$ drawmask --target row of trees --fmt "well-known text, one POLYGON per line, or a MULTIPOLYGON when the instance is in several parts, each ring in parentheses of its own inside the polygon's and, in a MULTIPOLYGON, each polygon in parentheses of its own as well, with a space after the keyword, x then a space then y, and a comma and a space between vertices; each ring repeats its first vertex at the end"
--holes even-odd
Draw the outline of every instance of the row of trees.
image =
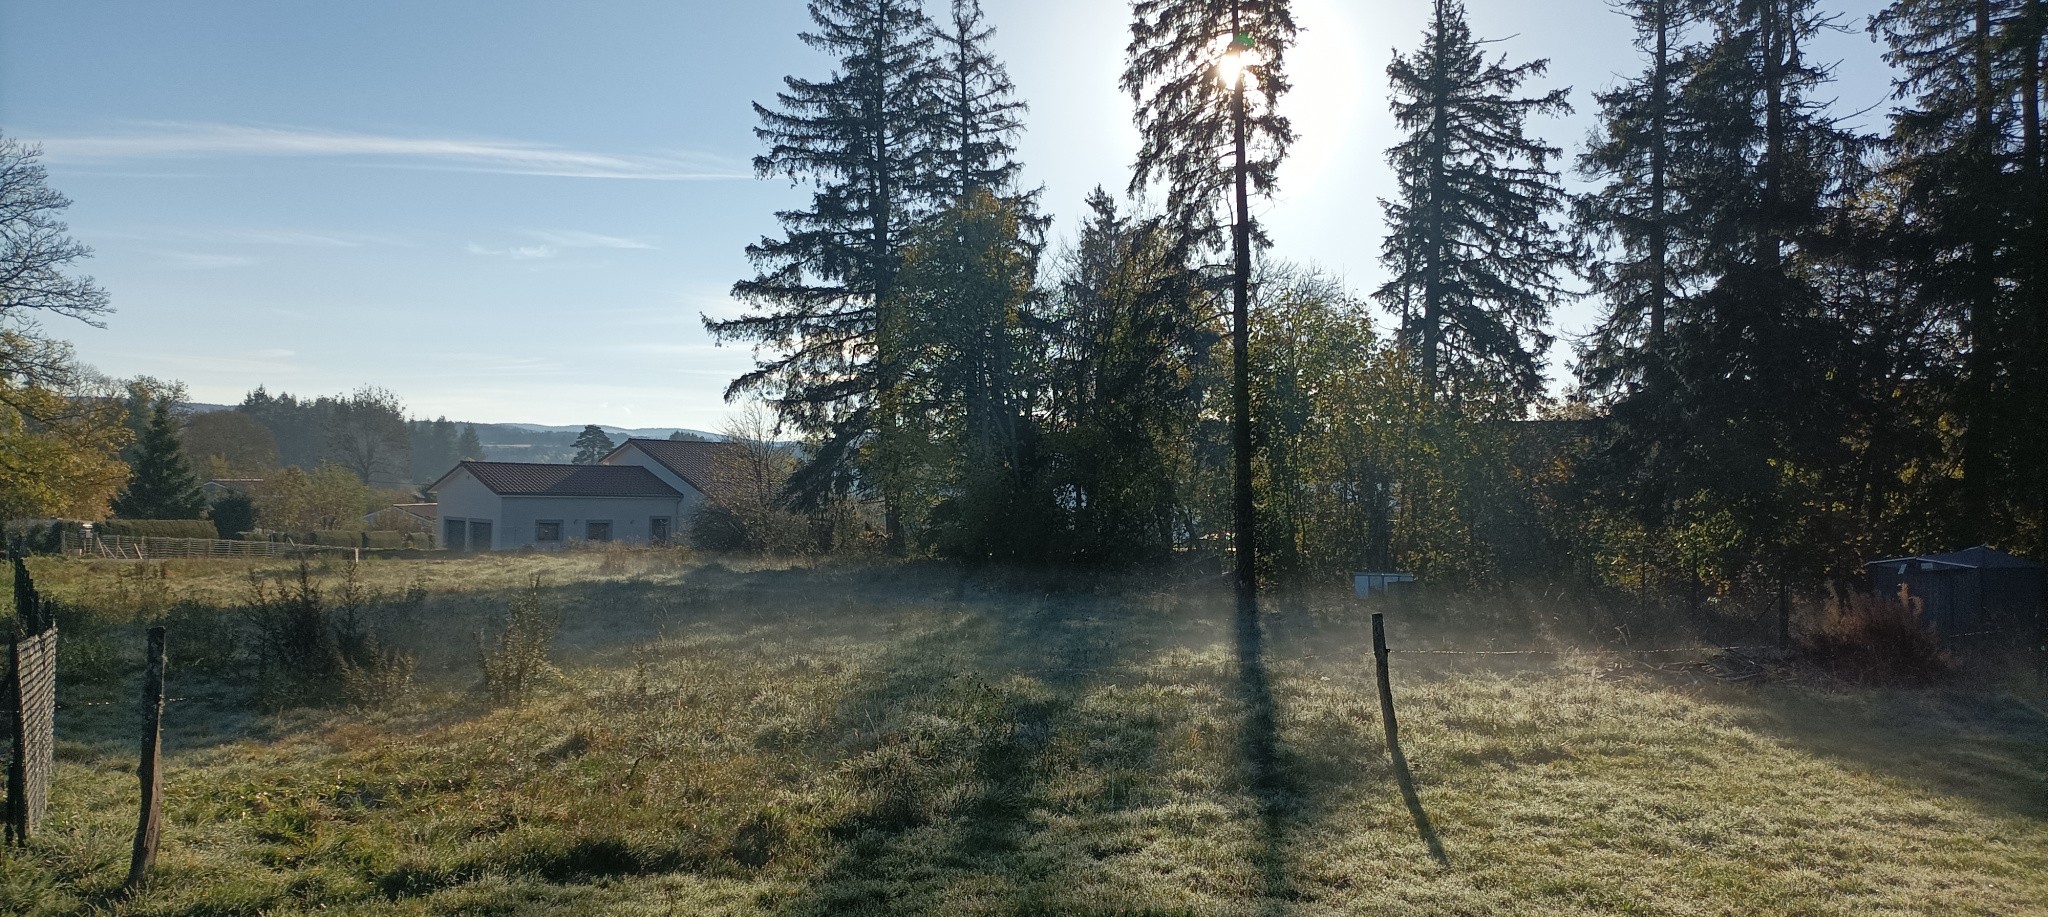
POLYGON ((1391 335, 1375 331, 1364 303, 1330 279, 1267 254, 1247 201, 1270 190, 1292 135, 1281 109, 1293 25, 1284 0, 1139 0, 1125 77, 1143 139, 1126 206, 1100 190, 1059 253, 1011 146, 1024 116, 974 0, 956 0, 937 22, 915 0, 818 0, 805 41, 836 59, 830 80, 792 79, 761 116, 759 172, 809 184, 812 205, 779 214, 784 234, 748 248, 760 273, 734 287, 752 313, 706 325, 721 340, 753 344, 762 358, 727 394, 761 396, 809 447, 789 489, 799 506, 873 499, 889 545, 959 556, 1125 563, 1234 536, 1244 566, 1283 576, 1392 564, 1471 581, 1562 568, 1605 583, 1643 587, 1844 575, 1869 554, 1988 541, 2039 552, 2048 528, 2048 312, 2042 298, 2039 0, 1899 0, 1868 25, 1897 69, 1901 108, 1887 137, 1849 131, 1828 107, 1828 72, 1809 49, 1837 21, 1813 0, 1627 0, 1643 71, 1595 97, 1601 126, 1574 157, 1528 133, 1530 118, 1569 110, 1566 90, 1524 91, 1546 62, 1513 63, 1474 36, 1461 3, 1436 0, 1421 41, 1388 68, 1400 140, 1386 155, 1398 182, 1380 255, 1389 279, 1371 295, 1394 319, 1391 335), (1562 402, 1546 394, 1551 311, 1569 296, 1597 296, 1604 315, 1576 354, 1577 385, 1562 402), (1559 172, 1571 164, 1593 190, 1568 195, 1559 172))
MULTIPOLYGON (((245 466, 244 471, 279 466, 310 468, 329 462, 351 470, 364 483, 430 482, 462 460, 483 458, 483 447, 474 425, 453 423, 445 418, 408 420, 402 401, 387 389, 365 386, 348 395, 301 398, 288 393, 270 394, 262 386, 250 392, 234 412, 262 426, 274 443, 275 465, 245 466)), ((242 440, 251 457, 264 454, 260 436, 242 440)), ((219 421, 247 427, 245 420, 219 421)))

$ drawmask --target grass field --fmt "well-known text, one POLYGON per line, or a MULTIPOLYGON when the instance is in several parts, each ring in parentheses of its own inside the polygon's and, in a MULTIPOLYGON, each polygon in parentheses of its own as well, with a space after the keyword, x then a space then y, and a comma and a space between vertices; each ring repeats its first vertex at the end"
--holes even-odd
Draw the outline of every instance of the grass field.
MULTIPOLYGON (((372 615, 387 638, 418 656, 414 690, 389 709, 265 709, 235 643, 251 572, 281 573, 281 563, 34 561, 43 590, 89 611, 66 619, 58 785, 44 836, 0 857, 0 914, 1258 915, 1429 914, 2048 914, 2048 709, 2038 682, 1981 678, 1919 688, 1853 688, 1802 677, 1732 685, 1605 657, 1394 657, 1405 747, 1449 862, 1431 860, 1388 769, 1361 607, 1346 599, 1280 601, 1270 608, 1264 681, 1241 677, 1226 598, 1201 588, 1073 587, 1054 581, 909 566, 790 568, 620 553, 364 562, 363 580, 394 599, 372 615), (136 806, 134 700, 143 626, 166 618, 173 642, 163 858, 147 890, 121 897, 136 806), (479 691, 476 639, 534 575, 564 619, 554 658, 564 674, 522 704, 490 705, 479 691)), ((1485 640, 1469 619, 1421 613, 1392 621, 1394 643, 1485 640)))

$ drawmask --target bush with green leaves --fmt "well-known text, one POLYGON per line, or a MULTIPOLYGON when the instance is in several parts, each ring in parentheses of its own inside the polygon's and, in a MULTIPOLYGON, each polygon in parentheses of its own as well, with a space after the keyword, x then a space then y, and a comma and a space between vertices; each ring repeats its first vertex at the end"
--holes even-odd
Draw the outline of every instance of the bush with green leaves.
POLYGON ((552 646, 562 623, 562 612, 545 601, 540 579, 536 577, 513 601, 502 627, 494 637, 482 632, 477 635, 484 693, 495 703, 520 703, 541 686, 558 678, 560 674, 549 658, 552 646))

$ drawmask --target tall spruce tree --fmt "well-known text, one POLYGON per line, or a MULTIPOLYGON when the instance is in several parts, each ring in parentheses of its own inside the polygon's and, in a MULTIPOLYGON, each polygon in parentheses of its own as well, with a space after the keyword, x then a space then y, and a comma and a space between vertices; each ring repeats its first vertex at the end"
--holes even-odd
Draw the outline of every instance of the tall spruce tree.
POLYGON ((1098 187, 1087 197, 1088 214, 1059 265, 1050 295, 1045 379, 1050 392, 1046 423, 1055 483, 1067 493, 1073 536, 1068 554, 1083 563, 1110 565, 1167 557, 1180 531, 1214 531, 1208 520, 1188 517, 1202 433, 1202 405, 1215 380, 1209 358, 1221 338, 1213 319, 1213 294, 1185 260, 1187 251, 1166 219, 1120 213, 1115 199, 1098 187))
POLYGON ((1560 274, 1576 260, 1572 244, 1552 219, 1566 201, 1559 178, 1549 163, 1561 151, 1525 135, 1530 116, 1570 112, 1565 88, 1529 98, 1516 95, 1524 82, 1547 72, 1547 59, 1511 66, 1502 58, 1489 62, 1483 43, 1473 37, 1461 2, 1437 0, 1420 48, 1389 65, 1395 120, 1407 138, 1387 152, 1399 186, 1399 199, 1381 202, 1391 225, 1380 256, 1392 277, 1374 296, 1400 316, 1401 341, 1414 352, 1424 378, 1459 401, 1491 401, 1510 414, 1541 394, 1542 356, 1552 339, 1543 329, 1561 289, 1560 274))
MULTIPOLYGON (((916 0, 813 0, 808 9, 815 28, 800 35, 805 43, 834 57, 838 69, 822 82, 789 76, 773 107, 757 104, 758 136, 770 149, 754 161, 758 176, 784 176, 815 189, 810 208, 778 213, 784 237, 764 238, 746 250, 760 274, 735 284, 733 294, 756 310, 735 320, 704 319, 708 331, 720 341, 743 341, 767 352, 755 369, 729 384, 727 398, 759 393, 795 429, 818 440, 791 486, 814 502, 844 483, 861 449, 875 434, 896 428, 897 358, 878 346, 877 333, 892 308, 905 237, 932 208, 939 186, 933 166, 935 136, 941 128, 930 22, 916 0)), ((901 525, 883 493, 891 544, 901 547, 901 525)))
POLYGON ((1817 96, 1828 76, 1804 50, 1829 21, 1810 0, 1715 0, 1696 6, 1703 40, 1688 49, 1669 119, 1672 245, 1683 252, 1683 294, 1668 298, 1665 328, 1654 352, 1637 343, 1619 356, 1661 374, 1636 387, 1612 376, 1607 381, 1613 424, 1592 468, 1667 546, 1685 546, 1680 565, 1713 578, 1817 573, 1814 559, 1794 549, 1828 539, 1816 529, 1836 492, 1832 472, 1855 465, 1845 433, 1853 380, 1865 373, 1845 371, 1858 350, 1859 329, 1829 293, 1828 279, 1845 271, 1843 236, 1830 232, 1868 181, 1859 139, 1840 130, 1817 96))
POLYGON ((1024 128, 1023 117, 1029 106, 1019 98, 1004 65, 988 45, 996 30, 986 23, 980 0, 952 0, 949 17, 932 29, 937 73, 933 82, 941 131, 934 148, 936 175, 952 198, 964 198, 981 189, 1000 196, 1013 193, 1022 164, 1017 161, 1014 141, 1024 128))
POLYGON ((457 449, 458 461, 467 460, 479 460, 484 458, 484 448, 479 435, 473 424, 465 424, 457 443, 457 449))
POLYGON ((1575 221, 1599 252, 1586 271, 1593 294, 1601 298, 1606 311, 1582 353, 1581 374, 1589 387, 1598 392, 1650 383, 1644 377, 1657 371, 1653 355, 1659 351, 1672 301, 1681 296, 1695 274, 1686 267, 1687 239, 1697 232, 1673 192, 1683 137, 1689 127, 1678 101, 1692 45, 1686 32, 1693 13, 1691 0, 1621 0, 1616 9, 1631 18, 1645 68, 1638 77, 1594 96, 1600 108, 1600 123, 1578 161, 1578 173, 1600 186, 1574 201, 1575 221))
POLYGON ((150 412, 149 421, 138 440, 129 481, 113 502, 113 513, 122 518, 163 520, 200 518, 206 506, 200 484, 185 458, 179 436, 179 425, 168 400, 158 399, 150 412))
POLYGON ((942 452, 913 473, 928 488, 936 489, 928 540, 950 555, 982 558, 1037 559, 1053 541, 1044 525, 1049 507, 1031 497, 1034 476, 1025 454, 1031 436, 1025 413, 1030 342, 1025 324, 1035 289, 1037 251, 1017 202, 978 188, 919 226, 911 238, 901 282, 901 325, 887 329, 887 336, 906 364, 905 403, 916 423, 904 431, 906 453, 918 452, 920 443, 942 452))
POLYGON ((1214 244, 1227 220, 1230 229, 1232 310, 1232 495, 1236 585, 1244 613, 1250 613, 1257 588, 1258 564, 1249 365, 1252 242, 1262 240, 1249 209, 1251 195, 1269 196, 1276 186, 1278 167, 1294 137, 1291 122, 1278 112, 1278 103, 1290 87, 1284 64, 1297 33, 1287 0, 1136 0, 1122 84, 1135 104, 1141 144, 1130 189, 1136 194, 1155 182, 1164 186, 1167 217, 1180 236, 1180 243, 1196 249, 1214 244))
POLYGON ((1898 0, 1872 20, 1871 31, 1888 44, 1887 58, 1897 70, 1897 97, 1909 103, 1893 114, 1892 164, 1906 188, 1906 229, 1925 256, 1915 285, 1936 313, 1954 324, 1963 360, 1955 414, 1960 419, 1960 511, 1951 537, 1963 542, 2008 541, 2018 520, 1992 496, 1999 491, 2017 491, 2034 464, 2028 413, 2042 406, 2039 394, 2029 392, 2041 282, 2039 236, 2039 4, 2025 0, 1898 0))

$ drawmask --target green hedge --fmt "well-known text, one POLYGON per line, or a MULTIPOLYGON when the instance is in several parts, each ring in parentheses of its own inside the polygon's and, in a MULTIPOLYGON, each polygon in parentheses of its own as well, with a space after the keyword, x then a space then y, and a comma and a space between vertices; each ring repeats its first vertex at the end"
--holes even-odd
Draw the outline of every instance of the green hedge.
POLYGON ((210 539, 216 539, 220 536, 214 524, 208 520, 138 520, 116 519, 101 523, 94 528, 102 534, 119 536, 210 539))
POLYGON ((66 520, 54 520, 45 522, 21 523, 11 523, 5 528, 10 545, 18 538, 30 553, 49 554, 61 553, 64 533, 80 531, 80 522, 66 520))
MULTIPOLYGON (((407 547, 405 537, 407 533, 390 531, 373 531, 366 533, 367 543, 365 547, 376 549, 398 549, 407 547)), ((414 535, 414 546, 423 547, 428 546, 426 537, 422 535, 414 535)))

